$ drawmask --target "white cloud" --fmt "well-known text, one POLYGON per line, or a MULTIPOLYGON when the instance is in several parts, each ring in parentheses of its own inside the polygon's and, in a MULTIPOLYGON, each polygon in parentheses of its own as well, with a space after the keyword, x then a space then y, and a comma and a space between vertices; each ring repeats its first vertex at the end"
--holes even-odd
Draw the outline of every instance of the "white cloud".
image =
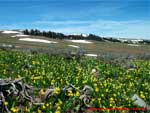
POLYGON ((10 25, 0 25, 0 30, 13 29, 17 29, 17 25, 12 24, 10 25))
POLYGON ((37 21, 32 24, 38 25, 36 24, 47 24, 58 25, 62 24, 62 25, 66 24, 64 25, 71 24, 87 24, 93 22, 91 21, 72 21, 68 20, 70 21, 37 21))
MULTIPOLYGON (((116 21, 102 20, 99 20, 95 21, 89 21, 89 23, 87 22, 89 24, 82 24, 78 26, 74 26, 72 25, 68 22, 61 22, 64 26, 53 28, 52 30, 59 32, 68 33, 66 34, 73 33, 94 33, 103 36, 117 37, 130 38, 150 38, 150 31, 149 33, 150 26, 150 22, 146 21, 134 20, 136 21, 116 21), (66 26, 66 24, 70 24, 70 26, 66 26)), ((86 21, 81 21, 78 23, 86 23, 86 21)))

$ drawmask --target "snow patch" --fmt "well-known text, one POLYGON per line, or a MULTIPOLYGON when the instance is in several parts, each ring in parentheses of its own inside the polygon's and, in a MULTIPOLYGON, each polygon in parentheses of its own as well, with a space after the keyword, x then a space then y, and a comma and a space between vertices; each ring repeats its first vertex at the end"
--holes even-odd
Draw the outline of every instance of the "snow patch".
POLYGON ((93 57, 97 57, 99 55, 95 54, 84 54, 87 56, 93 57))
POLYGON ((90 35, 84 34, 81 35, 84 37, 88 37, 90 35))
POLYGON ((2 47, 7 47, 12 48, 13 46, 14 45, 6 44, 2 44, 2 47))
POLYGON ((57 43, 57 42, 46 40, 40 39, 28 38, 22 38, 18 39, 21 41, 25 41, 36 42, 49 43, 57 43))
POLYGON ((79 46, 72 45, 68 45, 68 46, 76 48, 79 48, 79 46))
POLYGON ((138 39, 136 40, 132 40, 130 41, 134 44, 139 44, 137 43, 144 41, 142 40, 138 39))
POLYGON ((85 40, 68 40, 75 43, 82 43, 91 44, 92 42, 85 40))
POLYGON ((128 44, 128 46, 132 46, 137 47, 141 45, 133 44, 128 44))
POLYGON ((17 31, 6 30, 1 33, 8 34, 12 34, 21 33, 17 31))
POLYGON ((128 40, 118 39, 122 42, 128 42, 128 40))
POLYGON ((10 36, 13 37, 28 37, 30 35, 19 34, 18 35, 10 36))

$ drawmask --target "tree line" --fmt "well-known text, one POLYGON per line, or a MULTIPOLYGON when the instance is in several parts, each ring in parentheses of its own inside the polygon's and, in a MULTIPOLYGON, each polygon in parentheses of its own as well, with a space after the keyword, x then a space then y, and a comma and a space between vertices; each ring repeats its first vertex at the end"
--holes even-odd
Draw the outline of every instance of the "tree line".
POLYGON ((75 39, 76 40, 80 39, 93 40, 100 41, 104 41, 103 37, 98 36, 93 34, 90 34, 86 36, 81 35, 83 34, 77 35, 66 35, 62 33, 55 32, 49 31, 41 31, 37 29, 33 29, 29 30, 27 29, 23 31, 24 34, 29 35, 39 36, 43 36, 55 39, 75 39))
MULTIPOLYGON (((109 37, 111 38, 101 37, 94 34, 90 34, 86 36, 83 36, 83 34, 77 35, 64 35, 66 34, 50 31, 41 31, 37 29, 33 29, 29 30, 27 29, 23 31, 24 34, 29 35, 39 36, 43 36, 55 39, 71 39, 78 40, 83 39, 88 40, 103 41, 119 42, 121 43, 122 42, 119 40, 114 38, 113 38, 109 37)), ((138 42, 141 44, 150 44, 150 40, 144 40, 142 41, 138 42)), ((130 41, 126 41, 128 42, 123 42, 122 43, 133 43, 130 41)))

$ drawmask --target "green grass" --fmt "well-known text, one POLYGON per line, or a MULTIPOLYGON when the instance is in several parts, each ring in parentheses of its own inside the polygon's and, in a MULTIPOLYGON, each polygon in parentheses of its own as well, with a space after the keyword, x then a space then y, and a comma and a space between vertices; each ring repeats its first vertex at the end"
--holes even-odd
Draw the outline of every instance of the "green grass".
MULTIPOLYGON (((92 98, 91 102, 93 107, 111 108, 114 107, 130 107, 128 108, 138 107, 133 104, 131 98, 135 93, 137 94, 150 105, 150 61, 137 60, 129 63, 136 65, 137 69, 130 71, 124 68, 119 66, 115 66, 109 63, 106 63, 98 59, 95 59, 84 57, 79 60, 68 60, 62 57, 56 56, 50 56, 42 54, 38 54, 34 55, 27 53, 11 51, 0 51, 0 78, 5 78, 5 79, 9 78, 14 79, 21 77, 25 77, 25 82, 37 88, 41 89, 40 92, 36 92, 34 96, 42 95, 43 91, 51 86, 55 88, 62 88, 69 85, 69 83, 75 85, 78 89, 82 89, 86 85, 90 86, 95 90, 91 94, 92 98), (91 73, 92 69, 97 69, 98 73, 98 77, 91 73), (25 65, 30 65, 30 69, 23 69, 22 66, 25 65), (39 79, 35 79, 36 77, 40 77, 39 79)), ((34 106, 30 108, 28 101, 22 108, 17 105, 18 101, 16 98, 12 101, 9 99, 5 99, 8 103, 9 108, 17 109, 17 112, 39 112, 50 113, 50 111, 54 112, 59 111, 63 113, 66 113, 66 111, 76 108, 81 103, 77 103, 80 97, 76 95, 75 91, 72 96, 65 98, 65 94, 62 92, 58 92, 55 98, 53 97, 46 101, 44 106, 40 106, 38 107, 34 106)))

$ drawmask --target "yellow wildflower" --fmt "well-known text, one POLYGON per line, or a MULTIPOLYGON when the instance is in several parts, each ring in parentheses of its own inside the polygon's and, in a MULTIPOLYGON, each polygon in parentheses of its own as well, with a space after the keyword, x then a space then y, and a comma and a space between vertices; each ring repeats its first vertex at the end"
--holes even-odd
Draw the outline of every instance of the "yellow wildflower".
POLYGON ((42 89, 41 88, 40 93, 41 95, 45 95, 45 91, 42 89))
POLYGON ((46 103, 47 108, 49 105, 49 103, 46 103))
POLYGON ((51 81, 51 85, 54 85, 55 81, 54 79, 52 80, 51 81))
POLYGON ((112 107, 113 106, 110 102, 110 107, 112 107))
POLYGON ((59 107, 61 104, 59 102, 54 104, 56 105, 54 106, 59 107))
POLYGON ((26 105, 25 110, 26 112, 30 112, 30 111, 29 107, 28 109, 26 105))
POLYGON ((42 108, 43 110, 46 109, 45 105, 42 105, 42 108))
POLYGON ((68 91, 68 96, 73 96, 73 94, 71 90, 68 91))
POLYGON ((34 81, 33 79, 33 83, 36 83, 35 79, 34 81))
POLYGON ((113 96, 116 97, 117 96, 114 92, 113 96))
POLYGON ((60 79, 61 84, 63 84, 63 79, 60 79))
POLYGON ((12 107, 11 110, 12 112, 16 113, 20 110, 18 108, 12 107))
POLYGON ((112 97, 108 100, 113 101, 114 99, 112 97))
POLYGON ((93 102, 97 99, 94 98, 92 98, 92 102, 93 102))
POLYGON ((32 77, 31 79, 36 80, 43 78, 40 76, 34 76, 36 77, 32 77))
POLYGON ((98 84, 94 83, 94 87, 97 87, 97 85, 98 84))
POLYGON ((59 106, 58 105, 57 110, 61 110, 61 107, 59 106))
POLYGON ((66 84, 69 85, 69 82, 67 81, 66 80, 66 84))
POLYGON ((21 76, 19 75, 16 77, 21 78, 21 76))
POLYGON ((94 77, 93 80, 93 82, 97 82, 98 81, 96 77, 94 77))
POLYGON ((53 107, 51 103, 50 102, 49 107, 51 109, 53 107))
POLYGON ((140 97, 145 100, 146 98, 144 94, 142 93, 141 92, 140 97))
POLYGON ((33 66, 35 63, 36 65, 36 61, 32 61, 33 66))
POLYGON ((87 80, 85 80, 81 82, 84 84, 87 83, 87 80))
POLYGON ((79 97, 80 95, 79 91, 77 91, 75 95, 75 96, 79 97))
POLYGON ((104 90, 107 92, 108 92, 108 89, 104 90))
POLYGON ((38 108, 38 113, 42 113, 43 112, 39 109, 38 108))
POLYGON ((4 104, 5 105, 7 106, 8 104, 9 103, 5 101, 4 104))
POLYGON ((95 89, 95 92, 99 92, 99 88, 97 86, 95 89))
POLYGON ((60 88, 58 87, 57 86, 54 90, 54 95, 56 95, 60 94, 60 88))
POLYGON ((56 110, 55 113, 62 113, 58 110, 56 110))

